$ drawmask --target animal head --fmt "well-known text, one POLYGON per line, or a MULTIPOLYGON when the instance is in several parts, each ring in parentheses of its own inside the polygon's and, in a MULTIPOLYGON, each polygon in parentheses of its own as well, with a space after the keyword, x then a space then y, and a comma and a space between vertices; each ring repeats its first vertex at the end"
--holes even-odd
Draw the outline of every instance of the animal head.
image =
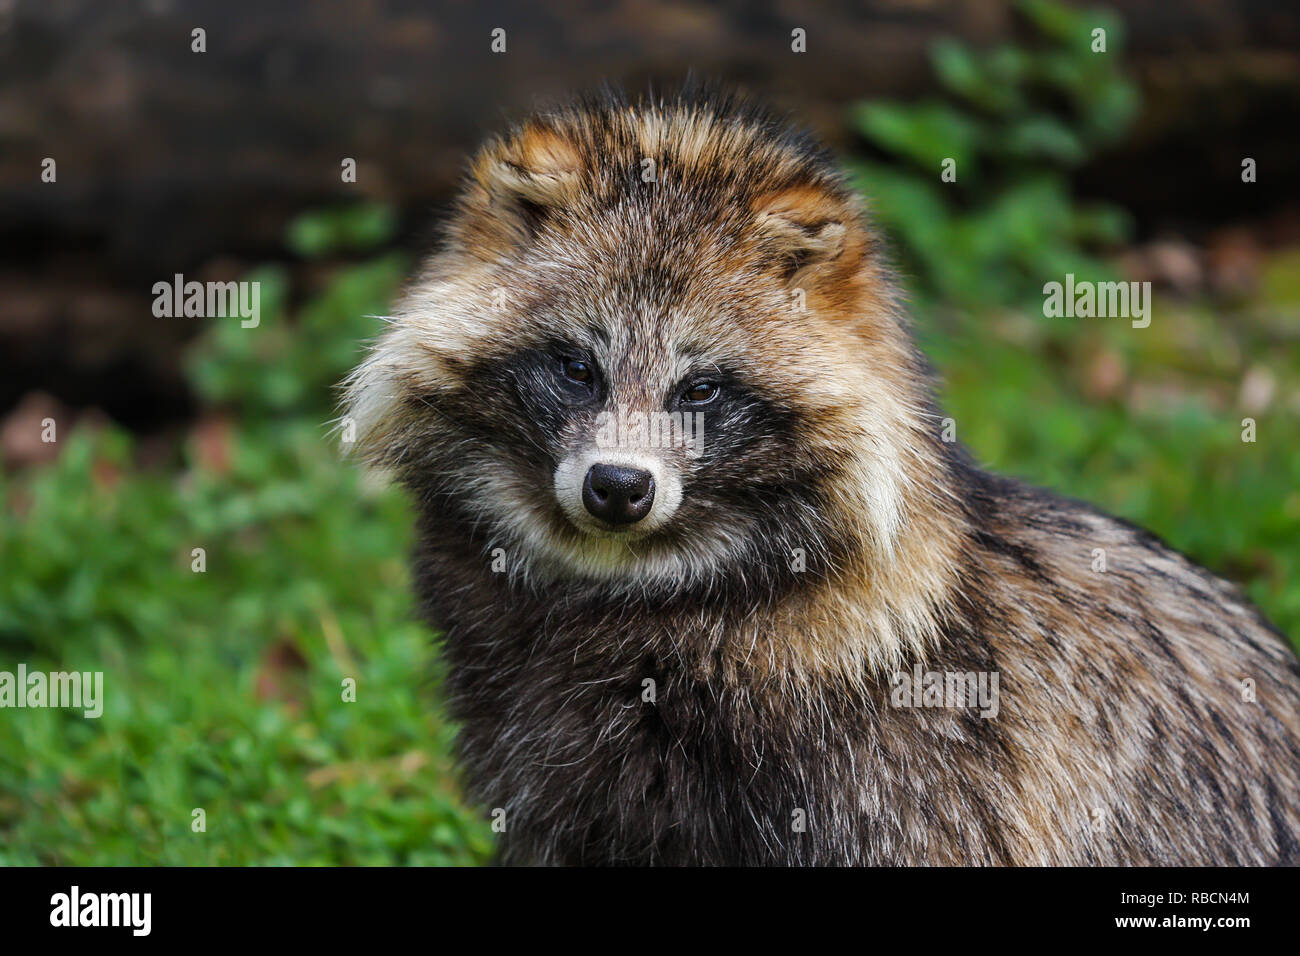
POLYGON ((381 338, 347 383, 347 401, 364 457, 391 470, 447 528, 521 556, 523 570, 547 579, 578 578, 638 588, 783 577, 790 569, 828 572, 844 561, 895 562, 900 540, 942 493, 929 484, 934 441, 927 386, 877 240, 858 200, 827 156, 806 137, 734 100, 702 98, 640 104, 607 98, 533 118, 485 146, 474 159, 441 246, 407 288, 381 338))

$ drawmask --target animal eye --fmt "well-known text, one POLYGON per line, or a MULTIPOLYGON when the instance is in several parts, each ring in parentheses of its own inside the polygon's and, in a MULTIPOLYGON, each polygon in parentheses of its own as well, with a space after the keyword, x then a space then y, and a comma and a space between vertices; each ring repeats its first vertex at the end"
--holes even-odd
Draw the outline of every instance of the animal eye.
POLYGON ((576 359, 569 359, 564 361, 563 372, 566 378, 573 382, 586 385, 590 384, 593 378, 591 368, 586 362, 576 359))
POLYGON ((683 401, 695 404, 706 404, 714 400, 720 391, 719 386, 715 383, 706 381, 693 384, 683 394, 683 401))

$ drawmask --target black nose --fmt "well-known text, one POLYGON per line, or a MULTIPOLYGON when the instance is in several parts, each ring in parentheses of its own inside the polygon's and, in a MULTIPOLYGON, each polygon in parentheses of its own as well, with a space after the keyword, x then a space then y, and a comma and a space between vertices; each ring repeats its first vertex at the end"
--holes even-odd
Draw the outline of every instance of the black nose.
POLYGON ((653 476, 647 470, 597 463, 590 468, 584 480, 582 498, 586 509, 594 516, 611 524, 619 525, 630 524, 640 520, 648 514, 653 503, 655 489, 653 476))

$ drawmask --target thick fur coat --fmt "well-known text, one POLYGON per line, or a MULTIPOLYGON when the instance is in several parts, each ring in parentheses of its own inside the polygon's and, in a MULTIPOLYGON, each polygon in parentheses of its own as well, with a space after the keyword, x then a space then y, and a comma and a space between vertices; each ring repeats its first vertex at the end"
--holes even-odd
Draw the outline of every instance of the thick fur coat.
POLYGON ((441 246, 406 290, 383 336, 347 384, 359 452, 409 487, 420 514, 414 575, 425 616, 442 635, 469 793, 500 821, 504 862, 563 864, 1267 864, 1300 861, 1300 667, 1289 645, 1235 589, 1142 530, 1087 506, 984 472, 949 441, 877 236, 831 160, 805 138, 750 107, 707 96, 633 105, 613 96, 537 117, 484 147, 475 160, 441 246), (606 458, 653 476, 652 511, 628 527, 594 518, 581 478, 606 458), (997 707, 899 692, 899 681, 924 674, 996 676, 997 707), (635 424, 659 414, 701 416, 703 444, 655 441, 635 424), (630 422, 613 445, 596 437, 612 413, 630 422))

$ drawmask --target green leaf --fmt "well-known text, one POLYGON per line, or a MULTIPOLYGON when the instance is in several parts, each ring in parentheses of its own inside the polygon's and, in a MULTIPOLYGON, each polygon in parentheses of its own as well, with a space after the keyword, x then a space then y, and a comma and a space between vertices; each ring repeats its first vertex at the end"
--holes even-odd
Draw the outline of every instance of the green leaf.
POLYGON ((1087 155, 1087 150, 1079 135, 1059 119, 1044 113, 1015 121, 1009 126, 998 144, 999 149, 1018 159, 1031 160, 1040 160, 1072 166, 1082 163, 1087 155))
POLYGON ((933 103, 911 106, 880 102, 861 105, 854 112, 857 127, 868 138, 882 148, 908 159, 937 178, 944 160, 949 158, 956 159, 959 175, 973 175, 975 150, 980 137, 980 124, 974 119, 944 104, 933 103))
POLYGON ((396 226, 396 216, 388 205, 373 203, 357 203, 349 205, 306 213, 291 221, 286 231, 286 244, 294 253, 305 258, 317 258, 337 253, 362 251, 381 245, 393 237, 396 226))

